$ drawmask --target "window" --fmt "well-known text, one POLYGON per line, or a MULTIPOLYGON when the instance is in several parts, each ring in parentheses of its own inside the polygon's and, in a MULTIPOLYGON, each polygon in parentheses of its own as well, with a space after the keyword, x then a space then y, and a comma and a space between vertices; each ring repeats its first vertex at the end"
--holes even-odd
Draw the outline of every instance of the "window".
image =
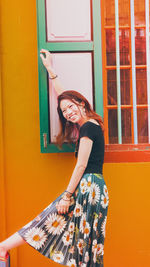
POLYGON ((39 57, 39 52, 41 48, 45 48, 52 52, 54 60, 53 64, 66 90, 71 89, 77 90, 86 96, 98 114, 104 118, 105 130, 106 152, 105 161, 150 161, 150 155, 150 57, 149 28, 149 1, 127 0, 106 0, 102 1, 98 0, 60 0, 37 0, 38 36, 38 51, 40 110, 41 152, 46 153, 74 151, 74 147, 71 148, 64 143, 63 150, 59 150, 55 144, 55 138, 58 132, 58 119, 56 109, 57 102, 55 92, 39 57))
POLYGON ((41 48, 45 48, 53 53, 53 64, 65 90, 71 89, 76 90, 83 94, 89 101, 95 110, 103 117, 103 108, 102 77, 101 46, 101 36, 100 5, 100 1, 83 0, 82 2, 79 0, 44 0, 41 1, 37 0, 37 7, 38 29, 38 55, 39 77, 40 112, 41 152, 45 153, 62 152, 70 152, 75 150, 65 143, 62 150, 59 150, 55 144, 55 138, 59 131, 58 124, 58 117, 56 109, 57 104, 55 92, 51 82, 48 79, 47 73, 39 57, 41 48))
POLYGON ((134 0, 107 0, 101 1, 102 7, 102 26, 103 72, 104 111, 105 135, 106 145, 109 157, 112 157, 112 151, 114 161, 120 160, 135 161, 139 160, 150 161, 150 155, 148 151, 150 150, 150 77, 150 68, 149 59, 150 55, 149 22, 149 2, 144 0, 140 1, 134 0))

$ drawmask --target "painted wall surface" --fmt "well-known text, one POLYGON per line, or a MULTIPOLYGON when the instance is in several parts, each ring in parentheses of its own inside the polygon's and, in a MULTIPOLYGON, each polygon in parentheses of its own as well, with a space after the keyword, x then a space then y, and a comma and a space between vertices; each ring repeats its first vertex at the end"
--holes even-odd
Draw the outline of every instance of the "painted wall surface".
MULTIPOLYGON (((36 2, 27 0, 22 2, 18 0, 9 1, 9 7, 7 1, 2 1, 1 6, 1 20, 0 45, 1 67, 0 122, 0 230, 0 241, 18 230, 39 213, 65 189, 69 181, 75 162, 74 155, 70 153, 62 154, 40 154, 39 106, 38 83, 37 52, 36 2)), ((149 194, 150 182, 149 176, 150 170, 150 163, 119 163, 117 164, 104 164, 104 173, 105 181, 108 187, 110 200, 106 233, 104 261, 106 267, 148 267, 150 264, 150 244, 149 240, 150 234, 149 194)), ((38 266, 36 267, 60 266, 41 255, 27 244, 11 250, 11 267, 17 267, 38 266)))

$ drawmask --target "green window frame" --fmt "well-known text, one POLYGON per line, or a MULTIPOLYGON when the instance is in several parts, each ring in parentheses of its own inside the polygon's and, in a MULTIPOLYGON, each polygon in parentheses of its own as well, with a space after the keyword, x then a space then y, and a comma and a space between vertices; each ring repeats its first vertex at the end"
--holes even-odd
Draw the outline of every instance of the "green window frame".
POLYGON ((39 88, 39 98, 40 120, 40 141, 41 153, 50 153, 69 152, 73 152, 75 148, 74 145, 63 144, 62 151, 54 144, 50 143, 50 130, 49 123, 50 125, 49 111, 48 88, 48 77, 47 72, 45 68, 42 63, 40 56, 40 50, 43 48, 48 50, 51 52, 91 52, 93 57, 93 72, 94 94, 94 101, 95 111, 103 118, 103 89, 102 72, 102 68, 101 29, 101 19, 100 15, 101 13, 100 0, 91 0, 92 16, 92 30, 93 36, 92 41, 86 42, 48 42, 46 39, 46 23, 45 0, 37 0, 37 27, 38 49, 38 66, 39 88))

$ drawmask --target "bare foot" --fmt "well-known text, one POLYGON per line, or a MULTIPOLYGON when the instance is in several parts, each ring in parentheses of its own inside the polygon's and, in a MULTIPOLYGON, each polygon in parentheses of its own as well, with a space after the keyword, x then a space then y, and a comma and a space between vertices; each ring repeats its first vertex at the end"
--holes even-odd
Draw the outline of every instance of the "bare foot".
POLYGON ((7 250, 3 247, 0 246, 0 257, 5 258, 7 254, 7 250))

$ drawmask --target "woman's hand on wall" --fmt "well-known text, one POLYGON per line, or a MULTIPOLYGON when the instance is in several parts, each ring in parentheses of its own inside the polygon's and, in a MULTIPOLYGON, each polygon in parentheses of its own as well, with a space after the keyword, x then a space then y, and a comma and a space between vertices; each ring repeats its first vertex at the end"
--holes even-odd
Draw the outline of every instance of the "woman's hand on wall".
POLYGON ((40 52, 40 56, 42 60, 43 64, 47 70, 51 78, 55 78, 51 80, 57 94, 58 95, 59 95, 64 91, 65 91, 56 74, 53 68, 52 67, 52 55, 49 51, 45 49, 41 49, 40 52))
POLYGON ((42 60, 43 64, 47 70, 49 72, 50 76, 55 76, 55 72, 52 67, 52 55, 49 51, 45 49, 41 49, 40 52, 40 56, 42 60))

